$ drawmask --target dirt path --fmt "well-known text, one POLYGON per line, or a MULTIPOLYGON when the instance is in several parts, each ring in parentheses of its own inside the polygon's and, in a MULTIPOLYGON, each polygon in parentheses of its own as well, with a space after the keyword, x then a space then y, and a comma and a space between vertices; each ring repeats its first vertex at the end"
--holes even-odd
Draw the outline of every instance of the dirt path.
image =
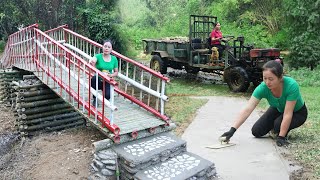
MULTIPOLYGON (((89 127, 78 128, 64 131, 57 133, 42 134, 36 137, 19 140, 9 153, 1 157, 0 162, 0 179, 30 179, 34 180, 53 179, 87 179, 90 172, 90 165, 92 161, 92 149, 91 145, 93 141, 97 141, 106 138, 98 131, 89 127)), ((0 118, 0 136, 11 132, 14 130, 14 117, 9 108, 2 108, 0 110, 1 117, 0 118)))

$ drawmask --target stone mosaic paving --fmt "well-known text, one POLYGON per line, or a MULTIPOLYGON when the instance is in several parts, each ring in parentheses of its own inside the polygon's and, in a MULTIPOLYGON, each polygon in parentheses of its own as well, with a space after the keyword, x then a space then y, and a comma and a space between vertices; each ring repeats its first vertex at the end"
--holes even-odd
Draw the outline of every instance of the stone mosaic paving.
POLYGON ((147 177, 151 179, 166 180, 174 179, 177 175, 179 175, 185 171, 188 171, 197 166, 200 164, 200 160, 194 157, 187 154, 183 154, 173 158, 166 162, 161 163, 159 166, 155 166, 148 170, 144 171, 144 173, 147 177))
POLYGON ((168 144, 177 142, 170 137, 166 136, 159 136, 150 140, 142 142, 137 144, 129 145, 125 146, 124 149, 126 152, 131 154, 134 156, 141 156, 145 154, 145 152, 149 152, 165 146, 168 144))

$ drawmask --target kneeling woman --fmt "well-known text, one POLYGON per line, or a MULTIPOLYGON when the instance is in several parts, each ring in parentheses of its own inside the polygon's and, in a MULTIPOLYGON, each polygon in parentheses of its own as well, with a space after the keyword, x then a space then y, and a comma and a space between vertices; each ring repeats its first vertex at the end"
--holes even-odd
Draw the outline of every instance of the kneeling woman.
POLYGON ((230 130, 222 135, 228 141, 239 127, 245 122, 262 98, 266 98, 270 106, 268 109, 258 120, 252 127, 252 134, 256 137, 261 137, 265 135, 270 131, 272 131, 277 134, 276 142, 279 147, 287 144, 286 137, 288 135, 289 131, 300 126, 305 123, 308 113, 305 103, 301 95, 298 84, 292 77, 283 76, 283 67, 278 61, 268 61, 263 67, 263 81, 254 91, 246 107, 241 111, 230 130))
MULTIPOLYGON (((89 62, 91 64, 101 71, 108 75, 111 79, 112 78, 118 75, 118 61, 116 57, 110 54, 112 51, 112 44, 111 40, 105 40, 103 44, 103 53, 100 54, 96 54, 89 62)), ((109 100, 110 98, 110 84, 106 82, 105 83, 105 98, 109 100)), ((96 84, 96 79, 97 79, 96 75, 92 77, 91 82, 91 86, 95 89, 97 89, 96 84)), ((98 81, 98 89, 103 89, 103 83, 101 78, 99 78, 98 81)), ((93 98, 93 105, 96 105, 96 99, 94 95, 93 98)))

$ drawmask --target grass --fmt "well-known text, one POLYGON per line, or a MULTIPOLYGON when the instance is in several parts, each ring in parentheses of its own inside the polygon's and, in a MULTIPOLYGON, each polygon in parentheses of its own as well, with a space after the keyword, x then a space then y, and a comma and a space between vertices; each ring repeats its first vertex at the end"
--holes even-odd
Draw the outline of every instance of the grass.
POLYGON ((305 102, 308 109, 308 118, 305 124, 299 128, 294 130, 290 133, 292 145, 290 146, 290 150, 294 158, 303 163, 306 169, 313 175, 315 179, 320 179, 320 132, 320 108, 319 104, 320 94, 319 88, 320 82, 320 66, 313 71, 303 68, 296 70, 292 70, 287 73, 297 80, 301 87, 300 89, 305 102))
POLYGON ((320 114, 318 113, 320 110, 319 104, 318 102, 320 98, 320 93, 318 87, 301 87, 301 91, 307 107, 308 109, 308 118, 306 122, 303 126, 292 131, 290 135, 290 140, 292 143, 290 150, 295 159, 296 159, 303 163, 309 171, 316 176, 314 177, 320 178, 320 132, 319 134, 320 128, 320 114))
POLYGON ((171 82, 167 85, 166 89, 166 93, 169 97, 169 101, 166 105, 166 111, 169 116, 178 124, 183 124, 185 120, 188 122, 193 119, 194 115, 199 108, 208 101, 204 99, 195 99, 191 96, 228 96, 245 97, 250 98, 250 93, 231 93, 226 85, 210 84, 204 84, 196 80, 188 79, 181 79, 175 78, 177 79, 171 79, 171 82))
MULTIPOLYGON (((320 107, 318 104, 320 97, 320 92, 318 86, 320 82, 320 67, 311 73, 306 73, 304 69, 298 70, 292 70, 288 72, 289 75, 296 79, 301 86, 301 92, 308 109, 308 119, 304 125, 290 132, 290 141, 292 144, 289 148, 292 158, 299 161, 303 166, 305 171, 312 175, 311 179, 319 179, 320 177, 320 123, 320 107)), ((232 96, 249 98, 253 89, 247 93, 231 93, 226 85, 218 85, 204 84, 195 80, 172 78, 170 84, 167 85, 167 94, 170 99, 166 107, 166 112, 176 123, 178 127, 176 131, 178 135, 182 135, 183 131, 196 115, 197 110, 208 101, 204 99, 191 99, 191 96, 232 96)), ((262 100, 257 108, 264 110, 268 108, 268 104, 266 100, 262 100)))
POLYGON ((171 79, 171 83, 168 84, 166 90, 169 97, 169 101, 166 105, 166 113, 173 119, 177 126, 175 132, 177 135, 181 135, 194 118, 198 109, 205 104, 209 100, 205 99, 195 99, 191 96, 229 96, 248 97, 248 93, 231 93, 226 85, 204 84, 200 82, 195 80, 185 79, 171 79))
POLYGON ((182 135, 184 131, 192 121, 196 115, 196 111, 208 101, 209 100, 203 99, 192 99, 192 101, 190 97, 180 96, 176 96, 178 97, 170 97, 170 100, 166 107, 166 113, 169 114, 170 118, 173 119, 178 128, 175 129, 175 133, 179 136, 181 136, 182 135))
POLYGON ((201 83, 194 80, 186 79, 173 79, 175 80, 171 80, 171 82, 167 87, 167 94, 170 96, 209 96, 224 95, 229 91, 226 85, 219 85, 201 84, 201 83))

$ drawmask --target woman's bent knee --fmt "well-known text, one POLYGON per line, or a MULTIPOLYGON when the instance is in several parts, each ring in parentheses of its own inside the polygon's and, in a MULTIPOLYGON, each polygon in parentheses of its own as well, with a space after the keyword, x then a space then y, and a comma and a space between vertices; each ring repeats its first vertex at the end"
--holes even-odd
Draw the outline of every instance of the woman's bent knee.
POLYGON ((257 138, 259 138, 265 135, 265 133, 261 132, 262 131, 257 128, 253 126, 251 130, 252 131, 252 135, 256 137, 257 138))

